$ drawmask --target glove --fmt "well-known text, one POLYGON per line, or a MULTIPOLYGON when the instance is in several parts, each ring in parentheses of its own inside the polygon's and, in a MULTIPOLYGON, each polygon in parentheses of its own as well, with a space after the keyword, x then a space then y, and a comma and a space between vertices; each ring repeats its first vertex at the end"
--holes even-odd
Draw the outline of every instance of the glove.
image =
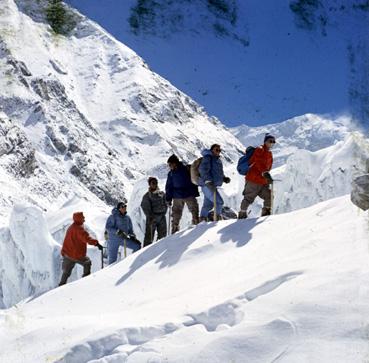
POLYGON ((171 207, 172 205, 172 200, 168 201, 168 199, 166 202, 167 206, 171 207))
POLYGON ((262 175, 266 180, 267 180, 268 184, 272 184, 273 183, 273 179, 270 174, 270 173, 266 171, 267 172, 263 172, 262 175))
POLYGON ((228 177, 224 176, 223 178, 223 182, 227 184, 230 183, 231 179, 228 177))
POLYGON ((98 242, 97 242, 96 246, 101 252, 103 250, 103 246, 98 242))
POLYGON ((214 192, 216 191, 216 187, 213 182, 209 181, 204 184, 207 186, 210 191, 214 192))
POLYGON ((104 235, 104 239, 107 240, 108 240, 108 233, 105 229, 104 235))
POLYGON ((141 245, 141 243, 136 237, 134 234, 128 235, 129 237, 129 239, 138 244, 141 245))
POLYGON ((129 239, 129 235, 125 232, 119 229, 118 229, 116 233, 116 235, 123 238, 124 239, 129 239))

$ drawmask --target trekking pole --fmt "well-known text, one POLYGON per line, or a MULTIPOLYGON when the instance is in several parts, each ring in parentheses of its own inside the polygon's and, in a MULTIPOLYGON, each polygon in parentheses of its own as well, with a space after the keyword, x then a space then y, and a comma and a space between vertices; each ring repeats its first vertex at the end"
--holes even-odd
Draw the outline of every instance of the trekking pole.
POLYGON ((100 252, 101 252, 101 269, 105 268, 104 267, 104 259, 103 261, 104 255, 104 248, 106 247, 103 247, 100 252))
POLYGON ((169 206, 168 221, 168 228, 167 235, 168 237, 171 233, 171 218, 172 206, 169 206))
POLYGON ((124 256, 126 259, 127 255, 127 243, 125 238, 124 240, 124 256))
POLYGON ((272 182, 271 184, 271 200, 270 213, 273 214, 273 210, 274 204, 273 206, 274 202, 273 204, 274 200, 274 187, 272 182))
POLYGON ((213 210, 214 208, 213 217, 213 221, 217 221, 216 205, 216 190, 215 188, 213 195, 213 210))

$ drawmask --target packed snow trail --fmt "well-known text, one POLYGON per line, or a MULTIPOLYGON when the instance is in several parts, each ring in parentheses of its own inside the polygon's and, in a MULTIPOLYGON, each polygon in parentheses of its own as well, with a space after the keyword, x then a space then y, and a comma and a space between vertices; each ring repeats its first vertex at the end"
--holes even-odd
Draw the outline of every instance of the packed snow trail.
POLYGON ((154 362, 255 362, 362 362, 369 351, 365 333, 369 310, 367 303, 369 297, 368 284, 367 214, 361 212, 344 196, 301 210, 285 214, 241 221, 233 220, 201 224, 166 238, 93 275, 58 288, 0 313, 0 361, 23 362, 154 362))

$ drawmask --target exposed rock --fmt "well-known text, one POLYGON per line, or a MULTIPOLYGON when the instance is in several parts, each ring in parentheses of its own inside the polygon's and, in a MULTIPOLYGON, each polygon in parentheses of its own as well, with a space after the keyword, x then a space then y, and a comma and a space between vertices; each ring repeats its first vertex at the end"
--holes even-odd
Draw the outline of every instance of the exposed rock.
POLYGON ((35 156, 35 150, 23 131, 6 119, 0 118, 0 161, 10 173, 16 176, 27 177, 33 174, 37 166, 37 162, 35 156))
POLYGON ((108 204, 111 205, 115 205, 120 200, 126 197, 125 192, 124 193, 125 187, 124 183, 114 177, 111 169, 109 165, 104 165, 100 164, 98 168, 87 159, 86 155, 77 154, 74 159, 75 164, 71 167, 70 172, 73 175, 78 179, 93 193, 108 204))
POLYGON ((365 174, 356 178, 355 178, 352 185, 351 200, 356 206, 365 211, 369 209, 369 174, 365 174))

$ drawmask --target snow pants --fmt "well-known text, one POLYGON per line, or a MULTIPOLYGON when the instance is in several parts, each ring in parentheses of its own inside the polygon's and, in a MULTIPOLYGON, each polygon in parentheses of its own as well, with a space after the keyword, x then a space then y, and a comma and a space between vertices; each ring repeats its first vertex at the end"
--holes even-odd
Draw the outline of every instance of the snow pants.
POLYGON ((171 229, 172 234, 176 233, 179 229, 179 225, 183 212, 184 207, 186 204, 189 210, 192 215, 192 224, 196 225, 199 221, 199 206, 196 197, 190 197, 186 198, 177 198, 173 199, 171 229))
POLYGON ((66 284, 68 279, 70 276, 75 265, 76 264, 83 266, 83 273, 82 277, 84 277, 90 274, 91 272, 91 260, 86 256, 80 260, 76 260, 72 259, 67 256, 63 256, 62 267, 62 269, 63 273, 60 281, 59 286, 66 284))
MULTIPOLYGON (((202 191, 204 195, 204 199, 203 204, 200 215, 201 218, 208 218, 210 210, 214 207, 214 192, 211 190, 206 186, 202 186, 202 191)), ((218 191, 218 190, 215 191, 216 203, 216 211, 215 211, 217 216, 221 216, 222 212, 222 208, 224 204, 224 202, 218 191)))
MULTIPOLYGON (((116 239, 110 240, 108 242, 108 264, 111 264, 117 261, 119 245, 124 247, 124 239, 122 238, 118 238, 120 239, 114 238, 116 239)), ((126 243, 126 248, 130 250, 133 253, 139 250, 141 246, 140 245, 140 244, 133 241, 127 238, 126 243)))
POLYGON ((264 201, 263 206, 263 210, 262 215, 266 215, 270 214, 271 206, 271 191, 268 184, 263 185, 254 183, 246 180, 245 186, 243 192, 243 199, 241 203, 240 210, 242 212, 247 212, 249 205, 253 203, 256 197, 259 196, 264 201))
POLYGON ((166 214, 156 215, 158 216, 147 217, 146 220, 146 227, 145 231, 144 244, 143 246, 145 247, 149 245, 153 242, 154 238, 155 232, 157 232, 157 240, 164 238, 167 234, 167 227, 166 214))

